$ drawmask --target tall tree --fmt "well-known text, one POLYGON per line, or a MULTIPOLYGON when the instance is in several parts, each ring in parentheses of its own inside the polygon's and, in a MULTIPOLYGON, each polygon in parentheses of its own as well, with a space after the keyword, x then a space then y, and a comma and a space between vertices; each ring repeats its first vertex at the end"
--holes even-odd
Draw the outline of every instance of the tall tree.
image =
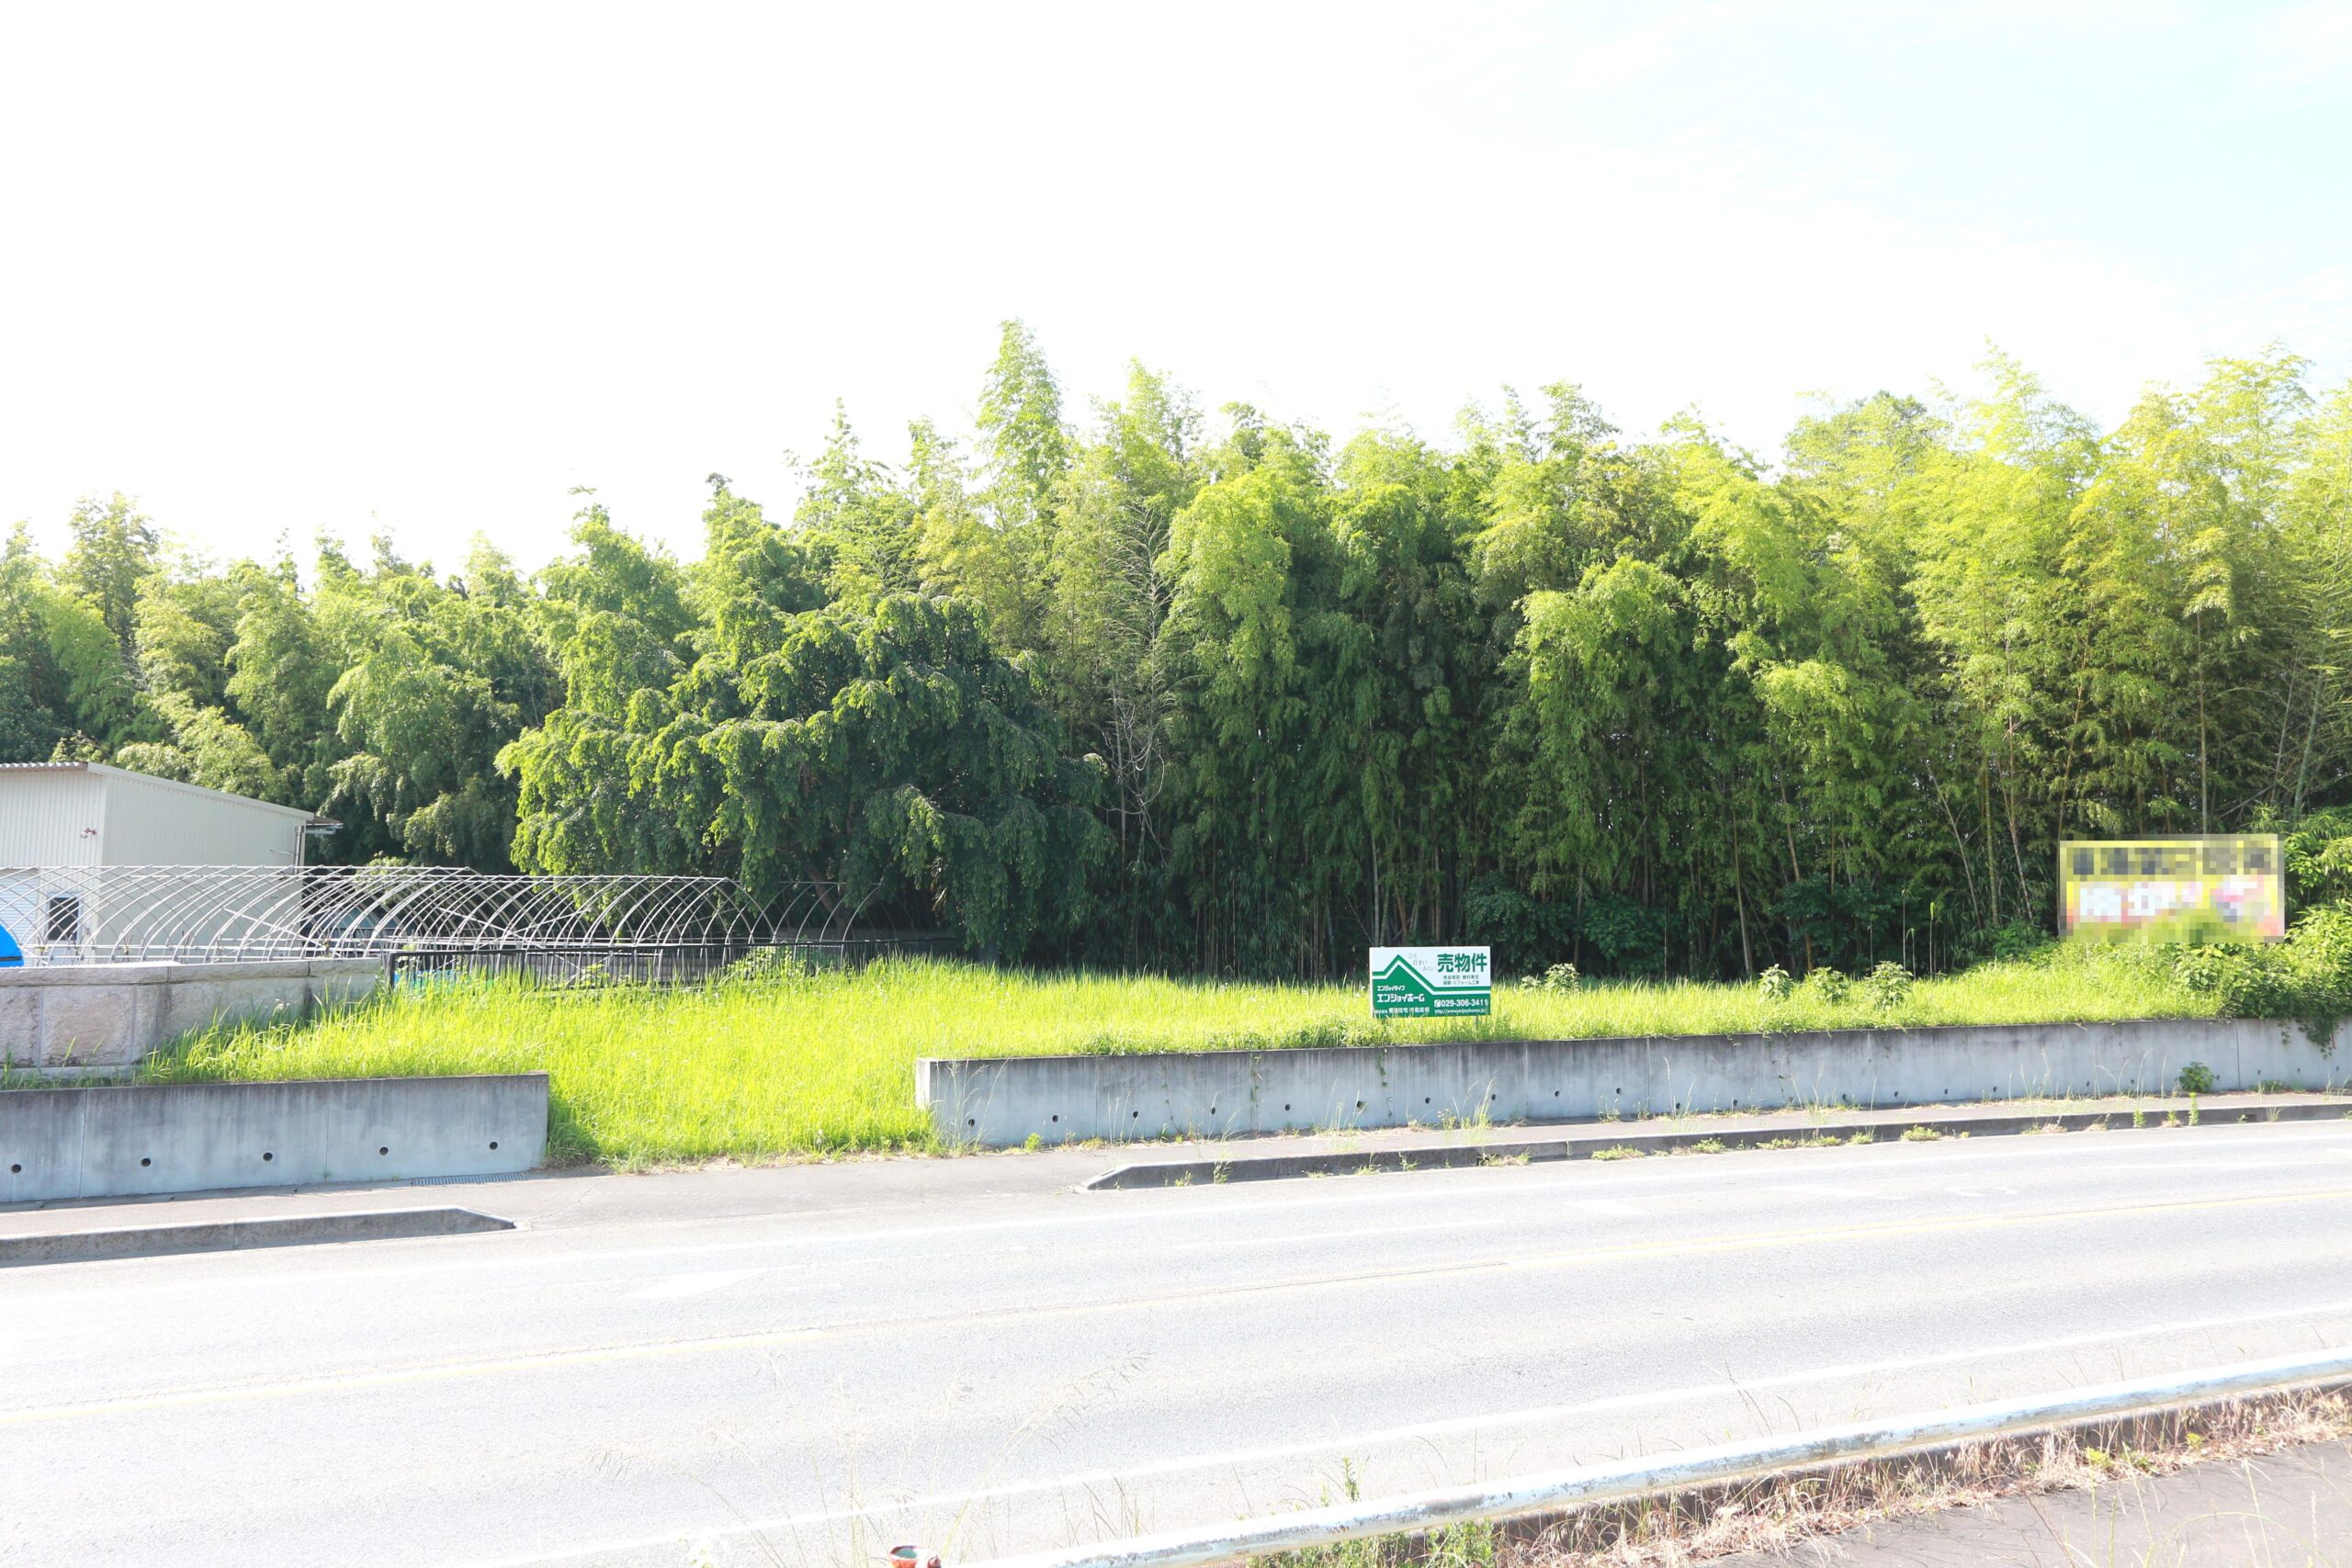
POLYGON ((133 621, 141 584, 157 570, 162 536, 131 500, 118 491, 103 501, 89 495, 77 502, 69 519, 70 544, 62 572, 62 586, 88 600, 128 659, 134 653, 133 621))

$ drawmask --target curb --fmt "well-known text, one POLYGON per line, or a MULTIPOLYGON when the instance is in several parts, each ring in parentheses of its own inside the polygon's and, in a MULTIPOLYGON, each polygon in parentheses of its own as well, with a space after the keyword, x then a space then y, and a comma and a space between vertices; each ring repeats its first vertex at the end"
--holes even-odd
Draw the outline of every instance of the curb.
MULTIPOLYGON (((1520 1139, 1421 1148, 1141 1163, 1119 1167, 1083 1183, 1080 1190, 1119 1190, 1312 1177, 1460 1168, 1500 1164, 1589 1158, 1602 1151, 1622 1149, 1641 1155, 1669 1154, 1710 1144, 1709 1152, 1775 1146, 1828 1146, 1869 1133, 1869 1141, 1896 1141, 1916 1126, 1945 1135, 2018 1135, 2054 1128, 2069 1132, 2131 1127, 2132 1110, 2054 1113, 1927 1116, 1907 1120, 1822 1122, 1799 1128, 1764 1128, 1520 1139)), ((2340 1119, 2352 1113, 2352 1105, 2339 1100, 2315 1103, 2209 1109, 2193 1111, 2196 1126, 2340 1119)))
POLYGON ((461 1208, 441 1207, 209 1222, 0 1237, 0 1268, 353 1241, 441 1235, 515 1229, 514 1222, 461 1208))
POLYGON ((1826 1474, 1859 1464, 1933 1461, 1983 1443, 2144 1421, 2193 1419, 2198 1413, 2257 1399, 2333 1392, 2346 1387, 2352 1359, 2340 1349, 2073 1391, 2059 1396, 1989 1403, 1702 1449, 1688 1450, 1418 1493, 1250 1517, 1235 1522, 989 1560, 969 1568, 1183 1568, 1243 1561, 1386 1536, 1423 1537, 1445 1525, 1475 1519, 1546 1522, 1582 1511, 1704 1492, 1728 1483, 1826 1474))

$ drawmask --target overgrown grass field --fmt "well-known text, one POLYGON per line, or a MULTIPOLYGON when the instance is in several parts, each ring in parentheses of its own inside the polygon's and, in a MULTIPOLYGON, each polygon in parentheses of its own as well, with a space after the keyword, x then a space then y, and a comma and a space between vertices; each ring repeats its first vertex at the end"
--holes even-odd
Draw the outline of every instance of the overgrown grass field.
POLYGON ((547 1070, 552 1084, 551 1159, 638 1164, 933 1149, 936 1142, 911 1096, 915 1057, 1378 1044, 1475 1038, 1569 1038, 1896 1025, 2082 1021, 2211 1014, 2214 998, 2183 989, 2157 968, 2057 949, 2037 961, 1989 964, 1953 977, 1918 981, 1888 1006, 1858 986, 1841 998, 1807 985, 1774 1000, 1755 986, 1600 983, 1563 991, 1498 988, 1490 1017, 1373 1022, 1362 986, 1261 985, 1006 971, 961 963, 891 962, 854 973, 767 976, 685 989, 541 987, 510 980, 395 992, 306 1023, 214 1029, 149 1065, 153 1081, 247 1080, 547 1070))

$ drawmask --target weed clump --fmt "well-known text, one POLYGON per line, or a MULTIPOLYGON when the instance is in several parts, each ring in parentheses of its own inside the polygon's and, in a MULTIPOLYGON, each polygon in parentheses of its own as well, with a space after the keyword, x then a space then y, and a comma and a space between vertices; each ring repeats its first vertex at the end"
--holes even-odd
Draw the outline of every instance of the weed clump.
POLYGON ((1523 976, 1519 982, 1520 989, 1561 993, 1575 992, 1583 981, 1576 964, 1565 962, 1550 965, 1540 977, 1532 975, 1523 976))
POLYGON ((1893 961, 1882 961, 1860 984, 1871 1005, 1879 1011, 1892 1011, 1903 1005, 1908 998, 1915 978, 1910 970, 1893 961))
POLYGON ((1842 1004, 1848 998, 1852 987, 1852 981, 1838 968, 1825 966, 1815 968, 1807 975, 1804 983, 1804 988, 1811 998, 1825 1006, 1834 1008, 1842 1004))
POLYGON ((2352 907, 2340 902, 2311 911, 2296 923, 2284 942, 2259 944, 2221 943, 2183 948, 2170 958, 2171 979, 2192 994, 2211 998, 2222 1017, 2292 1019, 2299 1021, 2324 1055, 2332 1055, 2336 1023, 2352 1013, 2352 907))

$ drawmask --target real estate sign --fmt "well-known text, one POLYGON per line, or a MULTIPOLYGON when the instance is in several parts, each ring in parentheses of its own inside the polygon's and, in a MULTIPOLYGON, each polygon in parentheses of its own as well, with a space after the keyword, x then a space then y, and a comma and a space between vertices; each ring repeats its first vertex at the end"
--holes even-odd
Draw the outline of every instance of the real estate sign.
POLYGON ((2075 939, 2103 942, 2197 942, 2277 940, 2284 936, 2285 918, 2280 840, 2278 835, 2248 834, 2064 841, 2059 848, 2063 928, 2075 939))
POLYGON ((1481 947, 1372 948, 1370 954, 1370 988, 1374 1018, 1481 1015, 1491 1012, 1491 949, 1481 947))

